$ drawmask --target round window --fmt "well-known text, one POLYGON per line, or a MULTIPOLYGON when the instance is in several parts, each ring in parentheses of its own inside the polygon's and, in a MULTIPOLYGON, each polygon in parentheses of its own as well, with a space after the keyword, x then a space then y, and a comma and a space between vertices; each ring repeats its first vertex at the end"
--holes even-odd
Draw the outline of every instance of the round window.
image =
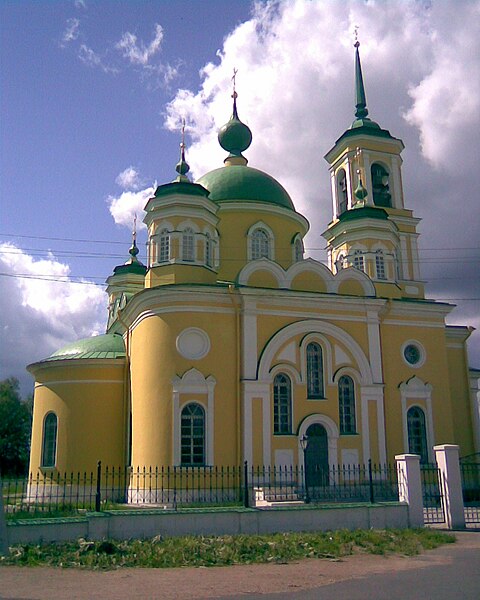
POLYGON ((413 344, 407 344, 404 349, 403 352, 405 360, 411 365, 416 365, 420 362, 421 358, 421 350, 417 345, 413 344))

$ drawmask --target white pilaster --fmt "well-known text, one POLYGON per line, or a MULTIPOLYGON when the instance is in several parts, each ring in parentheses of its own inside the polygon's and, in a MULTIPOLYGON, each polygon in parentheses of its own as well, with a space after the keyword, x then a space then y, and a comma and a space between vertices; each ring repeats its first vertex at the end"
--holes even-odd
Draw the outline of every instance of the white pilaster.
POLYGON ((382 362, 382 358, 380 337, 379 320, 378 313, 374 311, 367 311, 367 324, 368 338, 370 362, 374 383, 383 383, 382 362))

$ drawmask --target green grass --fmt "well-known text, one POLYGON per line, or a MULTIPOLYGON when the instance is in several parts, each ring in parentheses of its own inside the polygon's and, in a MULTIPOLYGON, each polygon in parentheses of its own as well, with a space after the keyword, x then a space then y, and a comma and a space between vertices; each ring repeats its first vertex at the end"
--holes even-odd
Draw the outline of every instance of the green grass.
POLYGON ((129 567, 158 568, 196 566, 221 566, 272 562, 283 563, 308 558, 338 559, 352 554, 365 553, 387 556, 393 554, 411 556, 446 543, 455 542, 454 535, 428 529, 393 530, 362 530, 352 531, 342 530, 318 533, 287 533, 268 535, 208 536, 166 537, 158 536, 152 539, 138 540, 89 542, 82 539, 72 543, 36 545, 19 545, 12 547, 9 557, 0 558, 0 565, 35 566, 49 566, 73 568, 106 569, 129 567))

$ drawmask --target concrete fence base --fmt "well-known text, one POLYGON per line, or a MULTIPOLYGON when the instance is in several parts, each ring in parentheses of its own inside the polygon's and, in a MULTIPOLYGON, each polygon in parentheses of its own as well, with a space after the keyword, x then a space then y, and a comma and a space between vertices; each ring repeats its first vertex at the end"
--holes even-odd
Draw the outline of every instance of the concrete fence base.
POLYGON ((298 531, 322 531, 340 529, 363 529, 406 528, 410 526, 408 505, 403 503, 387 503, 383 504, 322 507, 280 508, 266 510, 250 509, 224 509, 171 511, 144 509, 121 511, 107 511, 100 513, 87 513, 84 517, 29 520, 7 523, 7 536, 9 545, 21 543, 40 543, 74 541, 80 538, 91 540, 113 539, 148 538, 157 536, 261 534, 298 531))

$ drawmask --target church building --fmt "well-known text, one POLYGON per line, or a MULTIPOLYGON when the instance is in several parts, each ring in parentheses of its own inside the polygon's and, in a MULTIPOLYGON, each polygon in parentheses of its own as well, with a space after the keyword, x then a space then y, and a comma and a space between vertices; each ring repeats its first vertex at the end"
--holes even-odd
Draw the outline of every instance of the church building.
POLYGON ((304 466, 301 438, 308 436, 307 460, 325 468, 340 464, 386 463, 403 452, 418 453, 423 462, 433 461, 433 445, 447 443, 459 444, 461 456, 479 451, 478 417, 470 395, 466 343, 472 328, 445 325, 454 305, 427 299, 419 268, 417 218, 408 207, 402 184, 402 142, 369 117, 357 41, 355 53, 355 120, 326 153, 332 192, 332 219, 323 232, 328 252, 328 267, 304 254, 304 240, 310 225, 282 185, 268 174, 249 165, 245 155, 253 134, 240 119, 234 89, 232 118, 219 130, 218 141, 226 153, 225 163, 192 183, 183 142, 175 181, 158 186, 146 205, 144 221, 148 229, 147 264, 139 262, 135 234, 127 263, 117 266, 107 280, 108 318, 106 334, 76 341, 27 368, 35 379, 34 409, 30 472, 91 472, 100 460, 111 467, 211 466, 265 465, 304 466))

